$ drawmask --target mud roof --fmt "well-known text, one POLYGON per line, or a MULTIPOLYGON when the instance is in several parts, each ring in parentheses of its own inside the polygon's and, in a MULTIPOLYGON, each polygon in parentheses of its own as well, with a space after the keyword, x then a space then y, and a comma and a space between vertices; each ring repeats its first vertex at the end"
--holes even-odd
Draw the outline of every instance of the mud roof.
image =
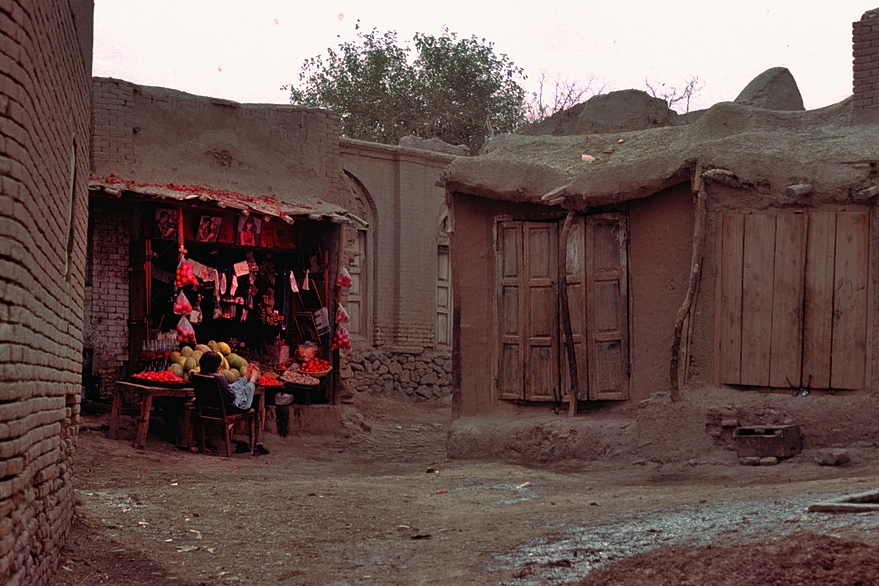
POLYGON ((89 181, 89 191, 101 192, 119 198, 126 192, 149 198, 180 203, 189 202, 194 203, 199 202, 214 205, 221 209, 235 210, 246 215, 250 214, 277 217, 292 225, 295 218, 342 223, 367 224, 364 220, 352 215, 345 209, 315 197, 310 197, 299 194, 292 199, 288 195, 283 201, 274 196, 244 194, 203 185, 191 185, 147 183, 123 179, 116 176, 99 177, 92 175, 89 181))
POLYGON ((720 102, 704 112, 690 124, 626 132, 572 136, 538 136, 504 135, 491 139, 480 156, 455 159, 442 176, 448 190, 486 198, 519 202, 558 203, 564 198, 576 210, 646 197, 692 178, 698 163, 705 170, 722 169, 725 182, 741 188, 755 187, 765 197, 782 197, 788 186, 810 183, 816 195, 831 200, 853 201, 861 191, 879 183, 875 174, 879 156, 876 140, 879 124, 857 124, 852 121, 852 98, 834 105, 812 111, 783 111, 758 108, 744 103, 720 102))

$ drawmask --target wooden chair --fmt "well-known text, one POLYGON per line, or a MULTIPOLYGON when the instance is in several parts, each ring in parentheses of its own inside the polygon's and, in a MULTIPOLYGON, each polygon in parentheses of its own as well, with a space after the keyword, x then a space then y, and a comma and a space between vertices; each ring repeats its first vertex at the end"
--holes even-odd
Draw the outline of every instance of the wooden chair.
POLYGON ((226 410, 226 406, 216 377, 212 376, 193 373, 190 379, 194 387, 196 409, 200 420, 200 433, 201 441, 199 447, 200 453, 205 451, 205 422, 212 422, 220 423, 224 429, 226 457, 231 457, 232 430, 239 421, 248 421, 249 445, 252 454, 255 445, 256 429, 256 411, 252 408, 246 412, 229 414, 226 410))

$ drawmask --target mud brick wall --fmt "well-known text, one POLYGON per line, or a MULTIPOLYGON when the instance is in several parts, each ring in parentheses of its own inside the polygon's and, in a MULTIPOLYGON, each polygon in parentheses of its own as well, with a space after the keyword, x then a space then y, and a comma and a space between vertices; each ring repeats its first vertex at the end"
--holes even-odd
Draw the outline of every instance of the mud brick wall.
POLYGON ((384 346, 412 346, 431 348, 436 347, 438 244, 447 242, 447 235, 442 233, 441 223, 447 210, 444 188, 436 185, 444 168, 455 158, 451 154, 344 139, 340 143, 343 169, 362 187, 364 203, 357 212, 369 222, 366 253, 367 273, 364 294, 365 323, 370 325, 362 337, 381 353, 384 346))
POLYGON ((853 112, 856 120, 867 121, 873 120, 879 117, 879 8, 865 12, 862 16, 861 20, 853 23, 853 112))
POLYGON ((92 375, 99 375, 101 383, 100 398, 111 398, 113 385, 129 355, 128 317, 129 305, 128 255, 131 231, 129 227, 129 221, 135 213, 130 205, 126 205, 116 200, 92 198, 90 204, 90 214, 89 273, 86 280, 83 346, 93 349, 92 375))
POLYGON ((270 195, 295 203, 298 194, 319 194, 326 201, 346 207, 348 194, 343 190, 339 145, 339 118, 329 111, 288 105, 242 104, 227 100, 190 94, 167 88, 143 86, 119 79, 95 77, 92 83, 92 172, 99 176, 115 175, 123 178, 150 183, 173 183, 185 185, 206 185, 253 195, 270 195))
POLYGON ((71 477, 81 389, 83 296, 86 255, 89 121, 93 2, 86 0, 4 0, 0 2, 0 242, 0 585, 17 586, 45 584, 56 570, 72 518, 74 497, 71 477))

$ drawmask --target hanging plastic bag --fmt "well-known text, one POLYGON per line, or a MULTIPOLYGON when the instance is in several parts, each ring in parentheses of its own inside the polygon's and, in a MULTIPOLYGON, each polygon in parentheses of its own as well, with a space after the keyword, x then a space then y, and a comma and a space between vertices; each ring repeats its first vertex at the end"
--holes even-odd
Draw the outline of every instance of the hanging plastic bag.
POLYGON ((191 313, 193 309, 191 304, 184 292, 181 290, 178 294, 173 307, 173 312, 178 315, 187 315, 191 313))
POLYGON ((290 271, 289 276, 289 280, 291 291, 294 293, 298 293, 299 289, 298 284, 294 275, 293 271, 290 271))
POLYGON ((336 285, 343 287, 350 288, 352 285, 352 279, 347 269, 343 267, 339 272, 336 281, 336 285))
POLYGON ((335 332, 333 342, 331 347, 333 350, 338 349, 351 349, 351 344, 350 340, 349 333, 344 327, 338 327, 335 332))
POLYGON ((306 291, 310 290, 309 275, 309 271, 310 270, 306 269, 304 278, 301 289, 305 291, 306 291))
POLYGON ((339 303, 337 310, 335 319, 336 323, 347 323, 351 321, 348 314, 344 307, 339 303))
POLYGON ((181 257, 181 259, 176 270, 175 277, 175 285, 177 289, 182 288, 188 285, 198 285, 198 281, 193 271, 193 263, 184 257, 181 257))
POLYGON ((193 344, 197 344, 194 329, 188 319, 184 315, 178 323, 176 328, 177 332, 177 339, 178 343, 193 344))

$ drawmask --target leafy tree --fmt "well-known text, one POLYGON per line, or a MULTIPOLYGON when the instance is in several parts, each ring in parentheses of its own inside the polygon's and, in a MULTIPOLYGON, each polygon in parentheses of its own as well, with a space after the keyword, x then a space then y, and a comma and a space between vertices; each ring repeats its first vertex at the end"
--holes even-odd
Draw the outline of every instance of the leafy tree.
POLYGON ((505 54, 495 55, 492 43, 475 37, 460 39, 446 28, 439 37, 418 33, 414 35, 415 59, 410 59, 411 48, 407 45, 400 46, 395 32, 379 33, 374 29, 370 32, 358 32, 356 41, 341 43, 337 50, 328 49, 326 59, 319 56, 304 61, 299 77, 299 85, 289 84, 292 104, 332 109, 341 119, 342 134, 351 138, 393 144, 406 135, 440 139, 449 143, 466 145, 477 153, 487 138, 496 132, 515 132, 525 121, 524 91, 517 81, 525 77, 505 54))

